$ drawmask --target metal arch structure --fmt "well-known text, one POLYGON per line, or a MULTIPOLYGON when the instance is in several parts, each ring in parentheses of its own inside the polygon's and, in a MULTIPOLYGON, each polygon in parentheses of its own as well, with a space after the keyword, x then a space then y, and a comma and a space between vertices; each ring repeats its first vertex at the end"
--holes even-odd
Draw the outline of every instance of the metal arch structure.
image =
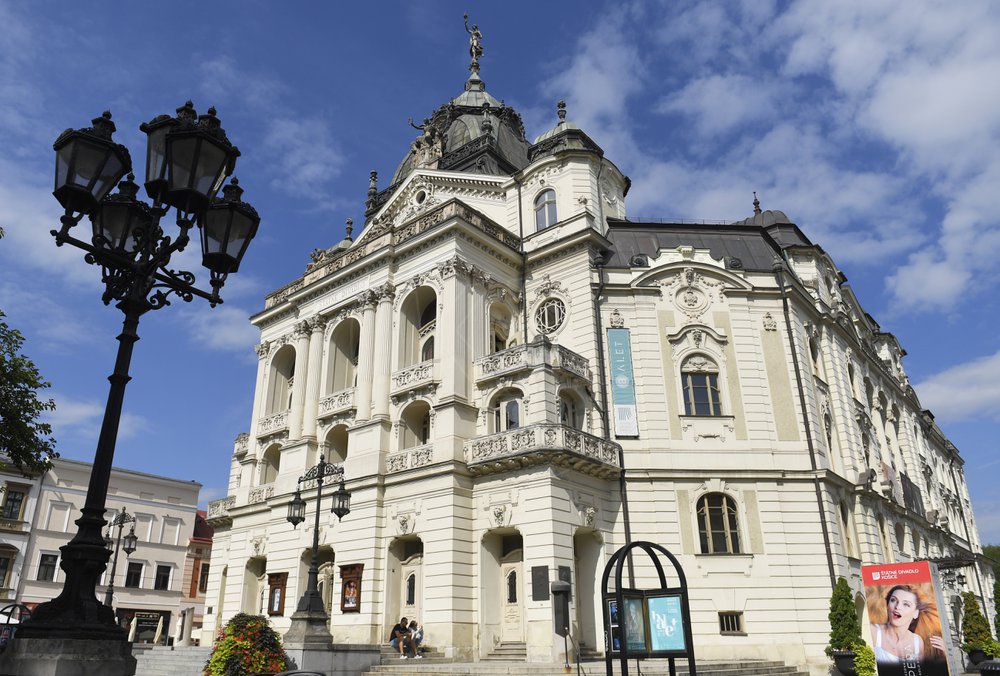
POLYGON ((683 569, 675 556, 661 545, 647 541, 637 541, 626 545, 616 551, 606 565, 602 575, 602 606, 605 636, 605 659, 607 676, 613 676, 613 653, 617 653, 620 664, 620 676, 629 676, 628 661, 630 657, 637 659, 668 658, 670 676, 676 676, 675 658, 687 658, 687 672, 688 676, 696 676, 695 654, 692 637, 687 582, 683 569), (679 648, 660 649, 653 645, 649 617, 649 599, 677 599, 681 618, 683 642, 679 648), (656 571, 659 587, 650 589, 623 588, 623 567, 632 563, 632 552, 636 549, 642 550, 649 557, 656 571), (642 610, 642 626, 629 628, 630 619, 626 609, 626 599, 640 602, 642 610), (670 561, 678 582, 677 586, 668 586, 666 573, 660 559, 661 555, 670 561), (641 650, 629 649, 629 634, 635 635, 636 630, 641 631, 645 648, 641 650), (614 625, 619 629, 619 650, 614 649, 614 625), (612 601, 618 615, 618 622, 613 622, 610 610, 612 601), (609 587, 613 575, 613 592, 609 587))

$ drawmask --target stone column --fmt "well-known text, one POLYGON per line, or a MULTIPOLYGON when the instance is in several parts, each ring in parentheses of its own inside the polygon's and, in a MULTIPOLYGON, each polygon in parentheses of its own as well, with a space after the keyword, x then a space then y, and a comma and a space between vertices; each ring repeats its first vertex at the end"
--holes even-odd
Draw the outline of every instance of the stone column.
POLYGON ((472 333, 471 337, 473 348, 469 356, 473 361, 492 352, 492 329, 489 312, 488 287, 483 279, 473 276, 471 287, 473 293, 472 310, 473 314, 472 321, 472 333))
POLYGON ((311 331, 308 347, 309 352, 308 363, 308 371, 303 375, 306 375, 306 386, 302 427, 302 437, 315 438, 317 427, 318 403, 323 379, 322 358, 323 337, 327 321, 325 317, 316 316, 307 321, 311 331))
POLYGON ((441 379, 441 390, 438 397, 467 397, 466 377, 470 360, 470 347, 468 341, 468 299, 465 269, 459 260, 453 259, 438 265, 443 283, 443 291, 438 301, 443 308, 439 312, 437 321, 435 354, 441 379))
POLYGON ((374 348, 374 363, 372 389, 372 417, 389 417, 389 383, 391 371, 391 347, 393 343, 392 326, 392 303, 394 295, 392 284, 387 284, 376 290, 379 298, 378 305, 375 315, 374 348))
POLYGON ((308 380, 309 355, 308 350, 310 330, 307 322, 303 321, 296 324, 294 330, 294 335, 296 339, 296 351, 295 372, 289 418, 289 440, 300 439, 302 433, 302 426, 306 385, 308 380))
POLYGON ((359 352, 359 360, 355 395, 356 415, 357 420, 366 420, 371 417, 372 403, 374 354, 375 346, 375 324, 377 297, 373 292, 369 291, 364 294, 361 301, 363 308, 359 352))
POLYGON ((257 431, 257 426, 260 419, 264 417, 264 412, 266 408, 267 395, 266 390, 266 375, 267 359, 270 352, 270 342, 264 342, 256 346, 256 351, 259 358, 250 426, 250 435, 255 438, 257 431))

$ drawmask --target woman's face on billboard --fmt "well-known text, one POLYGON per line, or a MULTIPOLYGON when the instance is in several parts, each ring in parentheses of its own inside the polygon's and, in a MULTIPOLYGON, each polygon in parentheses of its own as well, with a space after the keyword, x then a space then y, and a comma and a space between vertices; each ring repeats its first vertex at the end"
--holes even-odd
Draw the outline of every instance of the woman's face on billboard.
POLYGON ((911 623, 918 616, 918 600, 916 594, 905 590, 896 589, 889 598, 887 603, 888 623, 893 626, 903 628, 908 628, 911 623))

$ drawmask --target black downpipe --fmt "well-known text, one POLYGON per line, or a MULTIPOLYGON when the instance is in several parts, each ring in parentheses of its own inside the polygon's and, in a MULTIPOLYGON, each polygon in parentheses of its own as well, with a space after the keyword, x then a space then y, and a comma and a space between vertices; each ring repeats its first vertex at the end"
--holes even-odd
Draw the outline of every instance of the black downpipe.
MULTIPOLYGON (((784 318, 790 346, 800 405, 812 470, 814 475, 818 468, 815 449, 812 437, 801 373, 790 316, 790 310, 784 282, 784 262, 776 258, 773 266, 773 270, 780 290, 782 301, 784 318)), ((819 478, 814 476, 813 480, 820 517, 820 523, 825 547, 831 585, 831 589, 835 587, 837 582, 830 538, 827 523, 826 512, 819 478)))

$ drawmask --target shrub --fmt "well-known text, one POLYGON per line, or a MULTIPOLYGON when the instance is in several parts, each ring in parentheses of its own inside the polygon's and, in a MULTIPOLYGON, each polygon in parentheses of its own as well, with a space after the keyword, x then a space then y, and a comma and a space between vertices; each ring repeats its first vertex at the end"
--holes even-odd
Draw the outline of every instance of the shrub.
POLYGON ((977 599, 974 593, 965 591, 962 595, 964 602, 964 608, 962 626, 964 641, 961 647, 966 653, 976 650, 986 650, 992 642, 992 638, 987 621, 982 613, 977 599))
MULTIPOLYGON (((994 608, 1000 611, 1000 579, 997 579, 994 584, 993 592, 994 598, 994 608)), ((1000 638, 1000 613, 995 612, 994 617, 994 624, 997 637, 1000 638)))
POLYGON ((853 645, 853 651, 855 652, 854 665, 857 676, 876 676, 877 670, 875 653, 872 648, 860 640, 853 645))
POLYGON ((287 669, 287 657, 281 645, 280 636, 271 628, 267 619, 262 616, 256 616, 240 613, 233 617, 219 633, 204 671, 204 676, 248 676, 261 673, 277 673, 287 669))
POLYGON ((831 629, 829 645, 826 649, 826 654, 830 657, 833 651, 842 651, 853 650, 855 645, 862 642, 860 625, 857 616, 853 599, 853 593, 846 579, 842 577, 839 578, 831 596, 830 604, 829 619, 831 629))

